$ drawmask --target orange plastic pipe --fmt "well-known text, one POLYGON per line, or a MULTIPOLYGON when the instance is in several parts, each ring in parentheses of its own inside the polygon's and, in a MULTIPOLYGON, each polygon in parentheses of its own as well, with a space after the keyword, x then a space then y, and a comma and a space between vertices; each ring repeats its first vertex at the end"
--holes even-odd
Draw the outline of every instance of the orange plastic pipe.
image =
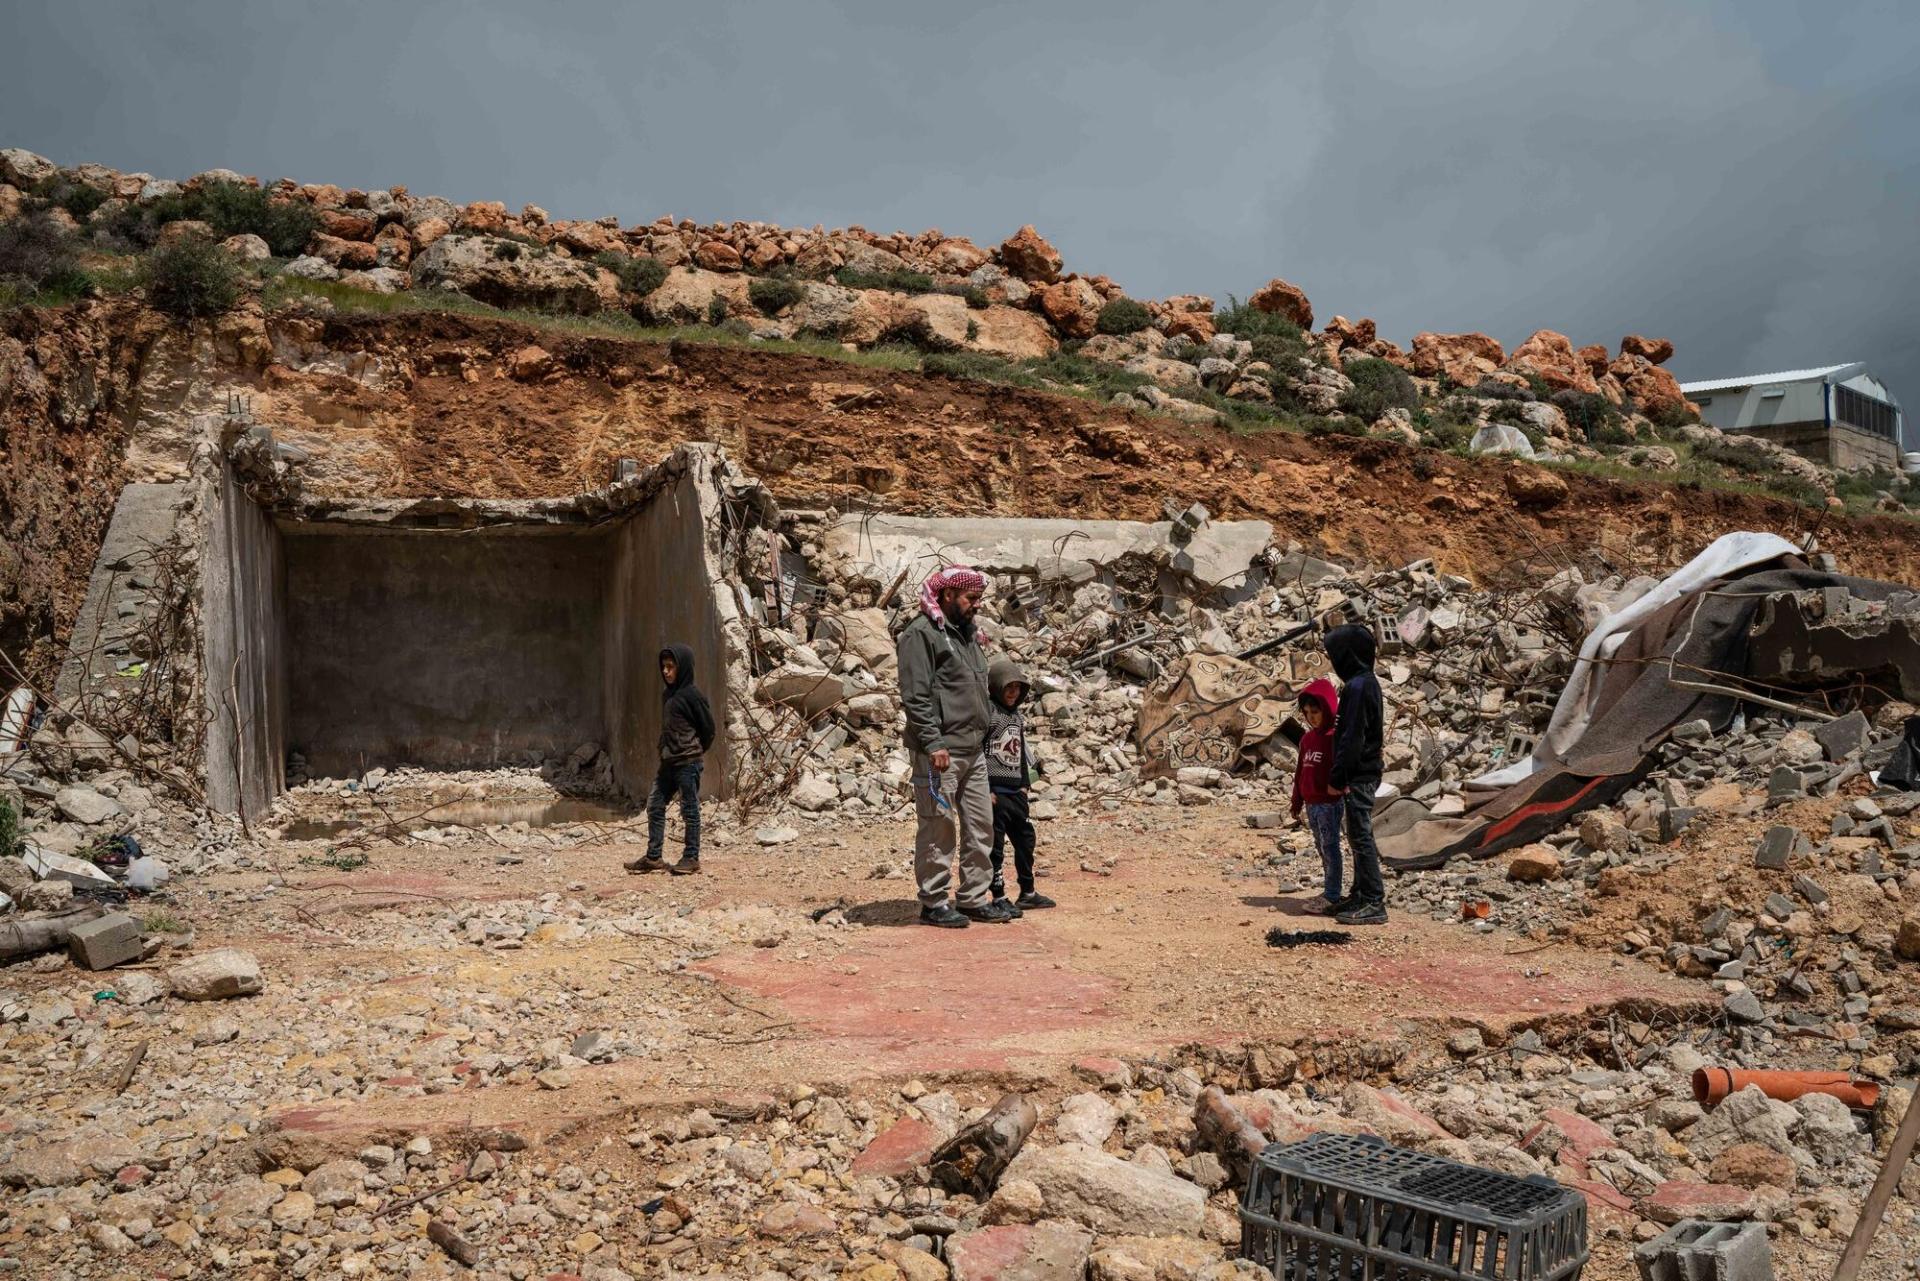
POLYGON ((1705 1107, 1716 1106, 1729 1095, 1750 1086, 1758 1086, 1769 1098, 1789 1102, 1808 1094, 1824 1094, 1836 1098, 1857 1110, 1869 1110, 1877 1104, 1881 1087, 1875 1082, 1855 1078, 1848 1072, 1743 1070, 1720 1067, 1698 1068, 1692 1076, 1692 1089, 1695 1100, 1705 1107))

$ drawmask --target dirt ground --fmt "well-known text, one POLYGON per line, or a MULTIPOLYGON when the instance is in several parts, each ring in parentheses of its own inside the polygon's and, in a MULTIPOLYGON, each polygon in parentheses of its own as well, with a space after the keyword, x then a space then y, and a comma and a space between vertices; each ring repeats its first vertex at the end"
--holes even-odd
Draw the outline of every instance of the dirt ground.
MULTIPOLYGON (((1054 1077, 1077 1056, 1156 1052, 1187 1043, 1408 1037, 1429 1042, 1468 1025, 1496 1032, 1631 997, 1698 1000, 1704 989, 1619 958, 1406 918, 1343 947, 1268 948, 1268 929, 1322 926, 1231 853, 1264 852, 1272 843, 1225 806, 1198 815, 1127 814, 1050 825, 1051 871, 1042 884, 1063 906, 1006 926, 947 932, 920 927, 907 868, 911 829, 907 821, 834 831, 828 824, 771 853, 720 832, 699 880, 631 876, 619 865, 639 852, 631 833, 502 868, 488 846, 378 848, 360 871, 287 869, 285 889, 251 906, 231 900, 266 879, 253 874, 204 878, 188 888, 184 914, 206 923, 199 942, 253 947, 270 971, 302 972, 322 945, 331 967, 351 958, 443 989, 447 980, 509 995, 537 983, 595 974, 645 987, 664 983, 650 970, 676 953, 672 940, 638 938, 457 956, 355 939, 365 920, 432 911, 459 900, 521 900, 565 892, 600 905, 684 911, 769 909, 764 937, 699 958, 666 985, 702 996, 712 1032, 750 1044, 700 1043, 697 1033, 656 1064, 616 1066, 564 1107, 632 1099, 632 1090, 689 1097, 705 1091, 909 1076, 1054 1077), (782 938, 781 922, 838 907, 850 924, 829 937, 782 938), (721 993, 742 999, 779 1030, 762 1034, 721 993), (1082 871, 1066 850, 1100 871, 1082 871)), ((487 1090, 485 1107, 512 1116, 514 1090, 487 1090)))

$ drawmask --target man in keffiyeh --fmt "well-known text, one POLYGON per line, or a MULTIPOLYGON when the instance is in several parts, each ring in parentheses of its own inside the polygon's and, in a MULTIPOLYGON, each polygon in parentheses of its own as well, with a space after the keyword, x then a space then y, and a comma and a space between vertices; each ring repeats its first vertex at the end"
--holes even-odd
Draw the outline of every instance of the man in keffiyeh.
POLYGON ((962 929, 972 921, 1001 924, 1014 916, 991 898, 992 801, 984 747, 989 718, 988 671, 973 619, 987 584, 982 573, 966 565, 950 565, 929 576, 920 593, 921 614, 902 631, 897 643, 900 690, 907 721, 906 744, 911 754, 917 816, 915 867, 923 924, 962 929), (959 885, 953 887, 956 861, 959 885))

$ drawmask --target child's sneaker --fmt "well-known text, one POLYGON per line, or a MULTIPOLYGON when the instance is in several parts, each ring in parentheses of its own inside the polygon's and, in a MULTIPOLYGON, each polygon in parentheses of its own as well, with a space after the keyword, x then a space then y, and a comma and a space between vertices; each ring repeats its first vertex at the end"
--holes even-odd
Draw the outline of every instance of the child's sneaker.
POLYGON ((655 855, 650 855, 628 861, 622 865, 630 873, 645 873, 667 871, 669 866, 661 856, 655 855))
POLYGON ((1006 898, 1003 893, 993 897, 992 905, 1007 912, 1011 919, 1019 919, 1023 914, 1023 909, 1019 904, 1006 898))
POLYGON ((1333 915, 1335 904, 1323 894, 1314 897, 1301 904, 1301 911, 1307 915, 1323 917, 1333 915))
POLYGON ((1023 912, 1032 910, 1049 909, 1056 906, 1055 901, 1050 898, 1035 891, 1029 890, 1021 893, 1014 905, 1023 912))
POLYGON ((670 875, 678 876, 697 875, 701 870, 700 860, 682 857, 679 861, 669 866, 670 875))

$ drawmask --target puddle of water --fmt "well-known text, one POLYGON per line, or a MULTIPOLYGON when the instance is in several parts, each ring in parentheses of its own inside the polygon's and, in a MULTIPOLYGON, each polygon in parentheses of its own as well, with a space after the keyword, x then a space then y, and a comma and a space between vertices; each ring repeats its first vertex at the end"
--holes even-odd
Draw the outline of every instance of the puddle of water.
MULTIPOLYGON (((510 798, 451 802, 423 814, 397 817, 401 827, 407 831, 453 826, 477 828, 493 825, 510 825, 522 821, 535 828, 585 822, 621 822, 634 817, 635 812, 607 801, 585 798, 565 797, 550 800, 510 798)), ((364 827, 386 822, 385 815, 360 813, 333 819, 301 819, 288 824, 281 835, 288 840, 315 840, 344 835, 364 827)))

